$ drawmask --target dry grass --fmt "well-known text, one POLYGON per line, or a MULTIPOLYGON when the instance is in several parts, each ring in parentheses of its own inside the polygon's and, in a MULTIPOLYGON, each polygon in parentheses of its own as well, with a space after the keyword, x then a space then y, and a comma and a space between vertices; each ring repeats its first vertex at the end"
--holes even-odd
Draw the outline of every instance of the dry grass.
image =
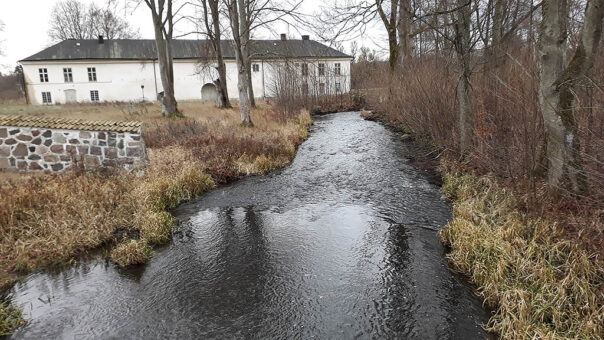
POLYGON ((145 242, 141 240, 136 240, 132 239, 123 242, 117 245, 111 252, 111 256, 115 263, 121 266, 124 266, 136 264, 141 264, 147 262, 151 255, 151 247, 145 242))
MULTIPOLYGON (((42 267, 71 261, 79 255, 103 245, 112 245, 111 258, 120 265, 145 262, 151 254, 149 246, 161 244, 170 240, 174 220, 167 210, 212 188, 221 183, 250 174, 262 174, 287 164, 293 159, 297 145, 305 139, 311 121, 307 112, 288 119, 278 118, 268 105, 262 105, 251 113, 256 127, 240 127, 237 109, 221 110, 202 105, 195 106, 187 102, 180 105, 188 119, 176 120, 162 119, 159 112, 147 113, 140 117, 146 124, 144 128, 150 163, 145 173, 36 175, 0 175, 0 241, 0 287, 7 287, 19 276, 42 267)), ((74 118, 83 118, 79 112, 89 106, 84 106, 72 112, 74 118)), ((117 112, 94 117, 100 119, 112 119, 117 112)))
POLYGON ((452 248, 448 257, 453 266, 469 275, 488 304, 496 307, 496 313, 489 321, 488 328, 507 339, 601 339, 604 334, 604 262, 593 253, 586 250, 577 243, 564 238, 558 225, 553 221, 529 217, 518 210, 518 204, 512 192, 500 187, 492 176, 466 175, 446 175, 443 192, 454 199, 454 219, 441 233, 442 240, 452 248))

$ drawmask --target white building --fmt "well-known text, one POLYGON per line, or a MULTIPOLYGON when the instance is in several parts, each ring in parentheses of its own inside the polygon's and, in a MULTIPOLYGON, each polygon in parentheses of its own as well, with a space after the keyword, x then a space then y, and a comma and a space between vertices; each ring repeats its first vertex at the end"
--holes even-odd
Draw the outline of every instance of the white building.
MULTIPOLYGON (((23 68, 28 99, 30 104, 53 104, 77 102, 99 102, 155 100, 162 89, 155 40, 105 40, 100 36, 98 40, 66 40, 20 61, 23 68)), ((304 36, 299 40, 287 40, 283 34, 280 40, 256 40, 252 42, 252 81, 255 98, 271 97, 274 92, 277 71, 287 65, 301 76, 306 84, 322 93, 344 93, 350 90, 350 66, 352 57, 304 36)), ((209 42, 205 40, 174 40, 173 45, 176 100, 215 100, 216 90, 213 81, 218 78, 214 65, 208 60, 209 42)), ((227 71, 227 87, 230 98, 237 99, 237 69, 232 41, 223 41, 222 47, 227 71)))

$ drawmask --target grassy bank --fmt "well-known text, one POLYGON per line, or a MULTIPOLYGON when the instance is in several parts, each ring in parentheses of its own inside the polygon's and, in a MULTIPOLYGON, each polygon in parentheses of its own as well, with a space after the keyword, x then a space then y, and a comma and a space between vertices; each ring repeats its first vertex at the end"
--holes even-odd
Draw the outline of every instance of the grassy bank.
POLYGON ((381 122, 413 137, 420 150, 414 161, 414 165, 442 174, 443 191, 453 202, 453 219, 440 234, 442 240, 450 249, 448 257, 453 268, 468 276, 486 303, 495 311, 485 328, 505 339, 604 339, 604 256, 602 218, 604 211, 588 197, 577 200, 550 197, 545 184, 537 181, 531 186, 525 186, 526 179, 518 176, 507 178, 485 170, 471 158, 461 163, 457 154, 426 134, 419 134, 388 112, 361 112, 364 118, 381 122))
MULTIPOLYGON (((110 258, 120 266, 146 262, 152 254, 152 247, 170 241, 173 219, 167 210, 216 186, 248 175, 263 174, 286 165, 294 158, 296 148, 306 137, 311 120, 307 112, 287 118, 274 113, 270 106, 264 105, 252 111, 253 128, 240 127, 238 109, 219 110, 208 107, 185 110, 186 119, 178 120, 161 119, 158 112, 147 112, 139 116, 145 122, 143 135, 147 144, 150 163, 146 171, 138 173, 70 173, 59 175, 28 175, 0 174, 0 239, 0 289, 9 287, 16 279, 34 270, 53 265, 67 263, 90 250, 104 246, 110 248, 110 258)), ((7 327, 14 325, 14 309, 3 307, 0 311, 0 326, 7 327)), ((120 114, 117 109, 107 116, 120 114)), ((8 331, 0 328, 0 333, 8 331)))
POLYGON ((444 178, 443 192, 454 200, 454 218, 441 233, 442 241, 450 246, 449 260, 454 267, 467 274, 478 287, 479 292, 488 304, 494 307, 496 312, 488 322, 488 329, 495 332, 505 339, 601 339, 604 333, 604 262, 579 244, 566 238, 564 232, 555 221, 528 216, 519 209, 519 203, 512 191, 502 188, 492 176, 448 174, 444 178))

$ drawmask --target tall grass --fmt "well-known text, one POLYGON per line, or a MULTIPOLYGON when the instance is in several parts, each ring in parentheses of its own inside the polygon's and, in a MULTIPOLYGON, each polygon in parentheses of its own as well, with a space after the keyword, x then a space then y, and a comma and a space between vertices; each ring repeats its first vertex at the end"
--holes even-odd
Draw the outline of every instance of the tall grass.
POLYGON ((518 209, 518 203, 511 192, 501 187, 492 176, 458 175, 445 175, 443 192, 454 199, 454 218, 440 234, 443 241, 451 247, 448 257, 454 267, 469 275, 488 304, 496 307, 496 314, 489 320, 488 329, 499 334, 505 339, 601 339, 604 334, 604 261, 594 258, 596 254, 563 237, 563 232, 555 221, 529 217, 518 209))
POLYGON ((21 275, 45 266, 67 262, 91 249, 110 244, 112 260, 120 265, 126 265, 145 262, 151 255, 151 246, 167 242, 171 238, 173 219, 168 210, 222 183, 250 174, 262 174, 287 164, 294 158, 296 148, 306 137, 310 119, 308 113, 302 113, 285 121, 274 119, 272 112, 264 107, 254 110, 255 128, 239 127, 236 111, 222 111, 220 116, 198 116, 194 119, 154 123, 145 127, 150 164, 144 173, 75 174, 11 177, 3 181, 0 175, 0 277, 0 287, 6 287, 21 275))
POLYGON ((487 327, 507 339, 550 339, 557 338, 596 339, 604 338, 604 286, 604 236, 602 204, 604 197, 604 49, 600 51, 593 68, 579 83, 574 110, 589 189, 584 196, 553 195, 546 183, 545 137, 539 102, 539 57, 529 49, 511 45, 502 48, 500 58, 494 59, 476 52, 474 56, 471 95, 474 130, 471 151, 462 157, 459 152, 458 106, 456 96, 458 73, 455 57, 442 52, 433 52, 408 60, 394 78, 391 88, 374 89, 388 76, 384 62, 359 62, 355 67, 375 71, 362 73, 365 77, 355 79, 359 90, 365 92, 370 105, 382 120, 428 142, 434 149, 426 158, 436 157, 443 173, 467 173, 476 175, 446 176, 444 190, 456 198, 454 209, 455 217, 442 234, 443 240, 451 246, 450 260, 454 267, 468 274, 488 303, 494 306, 496 312, 487 327))

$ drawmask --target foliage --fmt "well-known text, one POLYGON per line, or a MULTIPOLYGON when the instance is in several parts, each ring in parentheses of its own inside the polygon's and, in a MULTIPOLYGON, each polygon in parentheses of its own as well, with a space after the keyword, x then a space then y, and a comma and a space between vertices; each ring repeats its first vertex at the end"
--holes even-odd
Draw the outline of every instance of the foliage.
POLYGON ((13 332, 17 328, 25 323, 24 319, 23 321, 21 310, 13 306, 7 302, 0 302, 0 336, 7 335, 13 332))
POLYGON ((443 241, 451 247, 448 257, 454 267, 469 275, 488 304, 497 308, 489 322, 488 329, 498 333, 505 339, 561 339, 566 338, 589 339, 599 339, 604 332, 604 263, 593 254, 561 236, 559 225, 554 221, 528 217, 519 210, 516 198, 510 191, 500 187, 493 176, 460 175, 450 174, 445 177, 443 192, 454 200, 454 218, 440 234, 443 241))

